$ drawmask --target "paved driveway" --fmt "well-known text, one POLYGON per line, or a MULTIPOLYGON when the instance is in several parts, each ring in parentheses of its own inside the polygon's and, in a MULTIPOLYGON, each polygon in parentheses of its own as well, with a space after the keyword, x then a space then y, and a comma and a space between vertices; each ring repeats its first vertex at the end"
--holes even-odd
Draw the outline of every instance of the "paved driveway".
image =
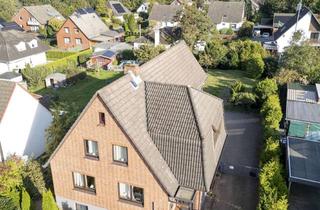
POLYGON ((224 173, 218 173, 213 186, 213 196, 206 198, 204 209, 209 210, 217 209, 218 210, 231 210, 236 209, 255 210, 258 200, 258 179, 256 178, 256 174, 259 161, 259 155, 262 143, 262 130, 259 116, 255 114, 242 113, 236 112, 226 112, 225 115, 226 124, 228 135, 220 161, 223 166, 222 171, 224 173))

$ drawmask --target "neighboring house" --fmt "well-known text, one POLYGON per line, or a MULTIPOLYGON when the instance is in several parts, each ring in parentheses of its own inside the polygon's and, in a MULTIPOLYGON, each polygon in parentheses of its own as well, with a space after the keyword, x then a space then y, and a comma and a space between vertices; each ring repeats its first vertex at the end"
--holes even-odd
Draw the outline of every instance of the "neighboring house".
POLYGON ((274 13, 273 24, 273 31, 275 32, 291 19, 295 14, 296 13, 274 13))
POLYGON ((154 4, 152 8, 149 16, 149 20, 154 21, 162 28, 165 27, 173 27, 178 25, 179 21, 179 13, 182 9, 182 6, 180 5, 166 5, 154 4))
POLYGON ((66 83, 67 78, 66 74, 60 73, 56 72, 58 73, 53 73, 48 75, 45 79, 45 83, 46 87, 51 87, 56 88, 64 86, 66 83))
POLYGON ((124 19, 124 15, 128 15, 132 13, 120 2, 118 1, 107 1, 107 7, 111 9, 112 9, 112 14, 113 12, 114 17, 122 21, 123 23, 124 19))
POLYGON ((289 171, 289 186, 293 183, 297 183, 320 187, 320 164, 319 160, 320 154, 320 84, 306 86, 295 83, 291 84, 288 84, 287 92, 285 124, 287 135, 287 167, 289 171))
POLYGON ((168 210, 199 210, 206 192, 208 192, 213 181, 226 136, 224 121, 223 101, 200 90, 207 76, 185 43, 181 42, 140 67, 98 91, 91 100, 45 165, 50 163, 55 191, 56 200, 60 208, 70 209, 121 210, 127 209, 134 210, 149 209, 168 210))
POLYGON ((33 67, 37 65, 44 64, 47 62, 45 52, 50 49, 48 46, 43 44, 35 35, 21 31, 14 30, 2 31, 0 29, 0 74, 5 72, 19 70, 24 69, 27 64, 33 67))
POLYGON ((87 67, 90 68, 97 68, 110 69, 110 66, 115 59, 117 54, 113 51, 109 50, 105 50, 105 51, 94 52, 90 58, 87 62, 87 67))
POLYGON ((7 30, 14 30, 23 31, 23 30, 17 23, 13 22, 7 22, 1 19, 0 20, 0 30, 4 31, 7 30))
POLYGON ((140 46, 149 44, 153 44, 156 46, 161 45, 165 47, 167 49, 181 38, 181 29, 178 27, 163 27, 165 28, 158 29, 154 29, 154 31, 149 33, 149 34, 142 36, 136 39, 133 44, 134 44, 134 49, 136 49, 140 48, 140 46))
POLYGON ((80 9, 73 13, 65 22, 56 35, 58 48, 63 49, 77 49, 79 50, 91 48, 93 46, 97 43, 104 42, 111 42, 120 41, 123 35, 115 31, 109 29, 92 8, 86 8, 84 9, 80 9))
POLYGON ((190 6, 194 3, 193 2, 192 0, 173 0, 171 3, 171 5, 181 5, 185 4, 190 6))
POLYGON ((96 44, 93 48, 94 52, 99 52, 103 51, 110 50, 117 53, 117 54, 122 52, 126 50, 132 50, 133 48, 134 47, 130 44, 123 42, 103 42, 96 44))
POLYGON ((299 44, 306 42, 314 46, 320 46, 320 24, 316 17, 311 10, 306 7, 302 7, 298 15, 298 12, 293 16, 278 29, 273 35, 272 41, 264 43, 264 47, 268 49, 277 51, 279 53, 283 53, 285 49, 291 45, 293 40, 293 36, 297 31, 301 35, 300 40, 294 40, 299 44))
POLYGON ((208 13, 209 19, 210 17, 212 21, 216 26, 217 30, 225 29, 229 29, 230 28, 235 31, 238 31, 239 29, 242 25, 245 19, 245 2, 242 1, 238 2, 232 1, 234 2, 214 1, 209 5, 208 13))
POLYGON ((22 28, 26 31, 31 31, 35 32, 46 25, 47 25, 48 21, 54 18, 64 21, 65 19, 57 10, 50 5, 38 5, 36 6, 25 6, 20 9, 17 14, 13 17, 13 21, 14 21, 22 28))
POLYGON ((147 2, 145 2, 141 4, 138 8, 136 12, 139 13, 148 13, 149 5, 149 3, 147 2))
POLYGON ((45 138, 45 132, 52 120, 52 115, 48 110, 39 103, 39 101, 26 90, 14 82, 0 80, 0 160, 4 160, 9 154, 16 154, 22 156, 37 157, 42 154, 45 150, 46 139, 45 138))

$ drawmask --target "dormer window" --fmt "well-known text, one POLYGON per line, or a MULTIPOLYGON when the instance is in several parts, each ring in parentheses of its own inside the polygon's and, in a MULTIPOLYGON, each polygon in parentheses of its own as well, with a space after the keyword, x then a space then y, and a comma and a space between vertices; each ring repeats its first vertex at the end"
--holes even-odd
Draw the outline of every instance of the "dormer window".
POLYGON ((19 52, 27 50, 26 49, 26 47, 25 42, 20 42, 16 45, 15 46, 16 48, 19 52))
POLYGON ((34 48, 38 47, 38 44, 36 39, 32 39, 34 40, 31 40, 28 44, 30 48, 34 48))

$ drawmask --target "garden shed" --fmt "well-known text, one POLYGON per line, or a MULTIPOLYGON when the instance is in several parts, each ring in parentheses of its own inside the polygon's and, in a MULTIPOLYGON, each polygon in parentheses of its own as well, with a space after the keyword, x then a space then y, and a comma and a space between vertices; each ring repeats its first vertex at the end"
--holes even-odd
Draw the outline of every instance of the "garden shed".
POLYGON ((60 87, 65 85, 66 81, 67 78, 65 74, 61 73, 53 73, 49 75, 45 78, 45 81, 46 87, 53 87, 55 88, 60 87))

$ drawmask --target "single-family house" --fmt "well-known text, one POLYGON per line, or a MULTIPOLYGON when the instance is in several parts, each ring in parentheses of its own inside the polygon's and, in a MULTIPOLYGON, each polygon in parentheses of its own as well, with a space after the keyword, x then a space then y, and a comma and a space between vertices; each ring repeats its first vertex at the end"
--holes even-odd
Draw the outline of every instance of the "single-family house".
POLYGON ((192 0, 173 0, 171 3, 171 5, 185 5, 183 4, 190 6, 194 3, 193 2, 192 0))
POLYGON ((166 27, 173 27, 178 25, 179 21, 179 13, 182 9, 182 6, 180 5, 168 5, 154 4, 151 10, 149 17, 149 21, 155 21, 161 28, 166 27))
POLYGON ((23 31, 11 30, 4 31, 0 30, 0 74, 5 72, 19 70, 24 69, 28 64, 32 67, 38 65, 47 63, 46 56, 46 52, 50 48, 44 44, 34 35, 23 31))
POLYGON ((274 13, 273 22, 272 27, 273 25, 273 31, 275 32, 291 19, 295 14, 296 13, 274 13))
POLYGON ((289 187, 293 183, 297 183, 320 187, 320 164, 319 160, 320 154, 320 84, 312 85, 303 85, 295 83, 287 84, 287 91, 285 123, 287 138, 286 137, 287 155, 287 164, 289 183, 289 187))
POLYGON ((200 210, 205 193, 209 191, 215 175, 219 158, 225 141, 226 135, 224 120, 223 101, 200 90, 207 76, 186 44, 182 41, 138 68, 135 72, 131 71, 119 79, 99 90, 93 97, 45 165, 50 164, 51 168, 56 199, 59 207, 69 209, 122 210, 127 209, 134 210, 149 209, 170 210, 200 210))
POLYGON ((58 48, 63 49, 79 49, 79 50, 91 48, 93 46, 97 43, 104 42, 111 42, 120 41, 123 35, 114 30, 110 30, 100 18, 92 8, 86 8, 84 9, 80 9, 74 12, 65 22, 57 33, 56 35, 58 48))
POLYGON ((176 42, 181 38, 181 28, 177 27, 165 27, 160 29, 156 28, 155 28, 153 32, 151 32, 148 34, 140 37, 135 40, 134 39, 133 45, 134 49, 137 49, 141 47, 139 46, 153 44, 156 46, 161 45, 165 47, 167 49, 169 48, 176 42))
POLYGON ((130 10, 123 5, 120 1, 107 1, 107 7, 111 9, 114 16, 116 18, 122 21, 123 23, 124 19, 124 15, 128 15, 131 14, 130 10))
POLYGON ((108 66, 112 64, 112 63, 116 58, 117 53, 111 50, 104 50, 106 51, 101 51, 95 52, 92 54, 90 58, 87 62, 87 67, 90 68, 97 68, 110 69, 110 66, 108 66))
POLYGON ((149 5, 149 3, 147 2, 145 2, 141 4, 138 8, 136 12, 139 13, 148 13, 149 5))
POLYGON ((48 21, 54 18, 58 19, 59 20, 64 21, 65 19, 55 8, 48 4, 47 5, 43 5, 27 6, 22 7, 13 18, 13 21, 17 23, 23 30, 27 31, 31 31, 35 32, 46 25, 47 25, 48 21))
POLYGON ((270 41, 263 44, 268 49, 274 50, 279 53, 283 53, 286 47, 289 47, 292 43, 294 41, 299 44, 306 42, 314 46, 320 46, 320 24, 316 17, 308 7, 302 7, 295 15, 290 17, 273 35, 273 39, 270 41), (299 39, 297 40, 293 40, 295 33, 299 39))
POLYGON ((4 161, 8 155, 15 154, 20 156, 37 157, 45 151, 45 145, 46 141, 45 136, 45 132, 52 120, 52 115, 47 109, 40 104, 38 100, 25 89, 15 82, 0 80, 0 160, 4 161))
POLYGON ((229 29, 230 28, 235 31, 238 31, 239 29, 242 25, 245 19, 245 2, 241 1, 232 1, 228 2, 224 1, 214 1, 210 3, 208 11, 208 15, 209 17, 216 26, 217 30, 225 29, 229 29))

